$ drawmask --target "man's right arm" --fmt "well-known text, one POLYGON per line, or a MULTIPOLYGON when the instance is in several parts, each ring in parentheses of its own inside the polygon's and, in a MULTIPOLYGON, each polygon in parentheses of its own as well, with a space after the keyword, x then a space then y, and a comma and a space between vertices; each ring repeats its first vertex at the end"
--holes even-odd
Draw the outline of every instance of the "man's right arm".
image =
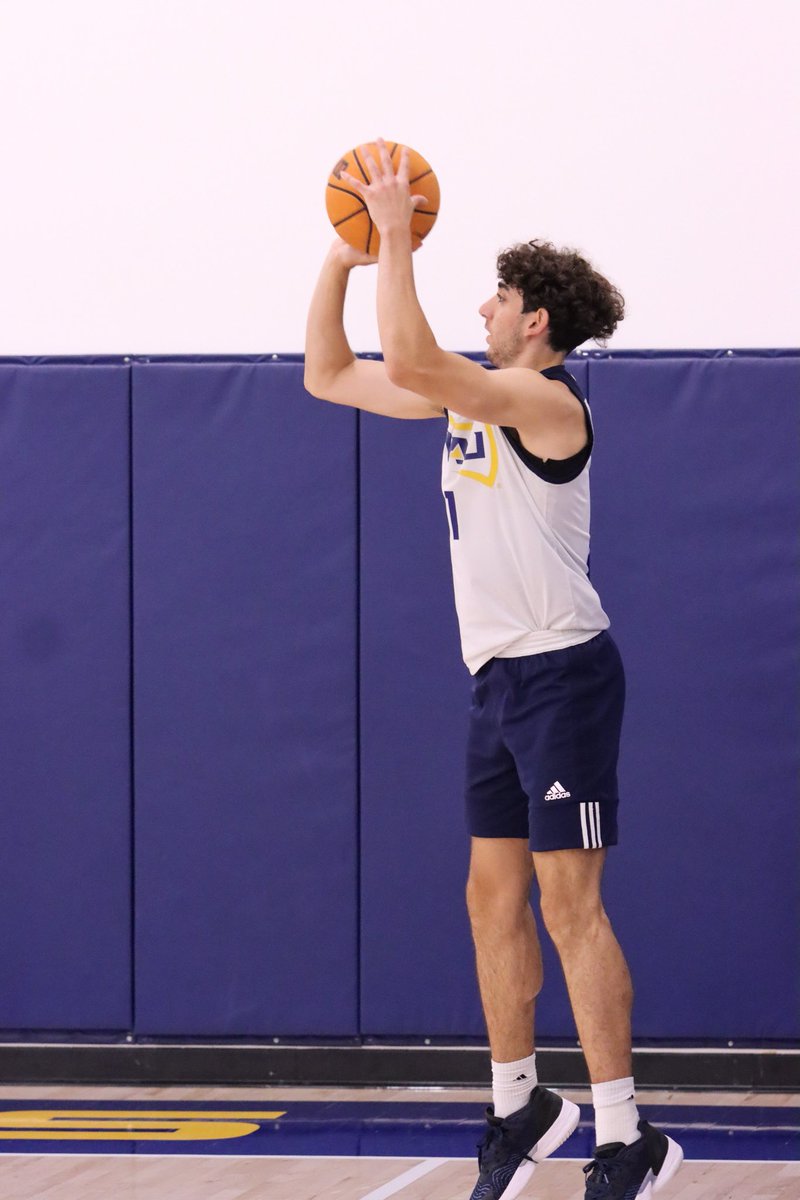
POLYGON ((442 408, 424 397, 391 383, 382 362, 357 359, 349 346, 344 329, 343 314, 349 272, 353 266, 375 262, 338 240, 327 256, 309 309, 306 336, 304 386, 314 397, 395 418, 422 419, 444 415, 442 408))

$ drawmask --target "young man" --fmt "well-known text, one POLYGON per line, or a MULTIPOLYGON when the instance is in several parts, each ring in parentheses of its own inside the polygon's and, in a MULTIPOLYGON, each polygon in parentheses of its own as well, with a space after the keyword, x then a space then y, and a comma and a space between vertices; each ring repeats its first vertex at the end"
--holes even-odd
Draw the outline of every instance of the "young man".
POLYGON ((566 354, 589 338, 608 338, 624 314, 622 295, 577 253, 535 241, 510 248, 498 257, 498 292, 478 310, 485 321, 491 371, 438 347, 420 306, 414 288, 410 220, 417 200, 410 194, 406 153, 396 175, 384 143, 378 142, 380 163, 364 152, 371 182, 348 179, 363 198, 380 235, 377 299, 383 363, 356 360, 343 333, 343 309, 350 267, 374 261, 338 241, 327 258, 310 308, 306 349, 305 387, 320 398, 399 418, 448 417, 443 473, 456 601, 464 659, 474 678, 468 749, 467 808, 473 841, 467 894, 481 995, 492 1053, 493 1092, 472 1200, 514 1200, 536 1166, 574 1132, 579 1108, 537 1084, 533 1035, 534 1002, 541 985, 541 955, 529 895, 534 872, 540 889, 542 917, 559 953, 593 1088, 597 1149, 587 1170, 586 1200, 626 1200, 658 1190, 674 1175, 682 1159, 681 1147, 637 1116, 632 1073, 630 1019, 632 992, 628 969, 602 905, 600 883, 607 847, 617 841, 617 756, 624 698, 622 665, 597 594, 588 579, 589 517, 588 467, 594 438, 588 407, 574 378, 562 367, 566 354))

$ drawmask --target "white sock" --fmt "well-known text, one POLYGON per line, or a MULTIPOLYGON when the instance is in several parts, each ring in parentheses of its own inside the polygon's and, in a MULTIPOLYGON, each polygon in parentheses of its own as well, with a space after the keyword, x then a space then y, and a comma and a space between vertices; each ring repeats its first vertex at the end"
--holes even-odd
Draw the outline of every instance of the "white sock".
POLYGON ((517 1061, 499 1063, 492 1060, 492 1085, 494 1110, 495 1115, 502 1118, 510 1115, 526 1105, 538 1081, 534 1053, 528 1057, 517 1061))
POLYGON ((634 1077, 626 1078, 592 1085, 591 1090, 595 1112, 596 1132, 596 1146, 619 1142, 628 1145, 638 1140, 641 1135, 638 1129, 639 1113, 635 1102, 634 1077))

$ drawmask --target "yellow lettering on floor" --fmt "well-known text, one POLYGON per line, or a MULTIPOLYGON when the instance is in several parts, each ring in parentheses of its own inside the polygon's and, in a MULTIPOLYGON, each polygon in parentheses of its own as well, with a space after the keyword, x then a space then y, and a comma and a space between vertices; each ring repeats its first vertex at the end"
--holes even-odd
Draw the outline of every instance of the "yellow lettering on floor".
POLYGON ((193 1111, 101 1110, 17 1110, 0 1112, 0 1140, 166 1140, 170 1141, 193 1140, 221 1140, 243 1137, 258 1130, 260 1122, 276 1120, 285 1115, 285 1111, 235 1111, 197 1110, 193 1111))

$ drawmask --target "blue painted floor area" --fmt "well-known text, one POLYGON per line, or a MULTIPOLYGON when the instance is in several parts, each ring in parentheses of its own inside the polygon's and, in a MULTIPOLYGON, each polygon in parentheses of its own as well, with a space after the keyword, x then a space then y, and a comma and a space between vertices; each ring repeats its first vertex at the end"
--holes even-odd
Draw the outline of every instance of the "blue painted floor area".
MULTIPOLYGON (((471 1158, 484 1129, 483 1111, 473 1103, 412 1101, 372 1102, 350 1101, 313 1102, 289 1100, 259 1104, 235 1102, 93 1101, 8 1101, 0 1104, 0 1153, 64 1153, 270 1155, 300 1156, 304 1155, 471 1158)), ((800 1107, 684 1106, 639 1104, 641 1115, 667 1132, 683 1146, 687 1159, 797 1161, 800 1157, 800 1107)), ((580 1126, 555 1157, 590 1158, 594 1147, 590 1106, 584 1106, 580 1126)))

